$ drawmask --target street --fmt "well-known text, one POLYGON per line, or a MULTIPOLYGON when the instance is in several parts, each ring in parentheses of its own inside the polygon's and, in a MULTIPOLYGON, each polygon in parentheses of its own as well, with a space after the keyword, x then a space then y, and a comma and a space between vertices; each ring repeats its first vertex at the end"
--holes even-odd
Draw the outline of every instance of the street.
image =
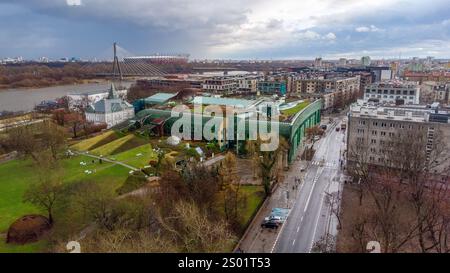
POLYGON ((315 242, 327 233, 336 235, 336 221, 331 213, 328 205, 325 201, 325 195, 340 191, 341 186, 340 182, 342 173, 340 166, 340 154, 344 148, 344 134, 342 131, 336 132, 335 127, 340 125, 340 119, 329 126, 327 132, 320 141, 314 157, 306 171, 305 178, 301 185, 296 199, 294 203, 287 221, 283 226, 278 235, 273 248, 272 252, 289 253, 306 253, 310 252, 315 242))

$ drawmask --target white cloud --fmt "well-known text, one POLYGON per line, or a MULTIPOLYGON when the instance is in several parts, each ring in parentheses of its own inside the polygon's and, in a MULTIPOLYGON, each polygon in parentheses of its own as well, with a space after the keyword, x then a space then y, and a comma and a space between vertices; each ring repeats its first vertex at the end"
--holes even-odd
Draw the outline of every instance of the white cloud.
POLYGON ((355 31, 358 32, 379 32, 384 30, 380 29, 373 25, 369 25, 371 26, 361 26, 356 28, 355 31))
POLYGON ((331 40, 335 40, 337 38, 335 34, 331 32, 325 35, 325 37, 326 39, 331 40))
POLYGON ((78 6, 82 5, 82 1, 80 0, 66 0, 67 5, 70 6, 78 6))

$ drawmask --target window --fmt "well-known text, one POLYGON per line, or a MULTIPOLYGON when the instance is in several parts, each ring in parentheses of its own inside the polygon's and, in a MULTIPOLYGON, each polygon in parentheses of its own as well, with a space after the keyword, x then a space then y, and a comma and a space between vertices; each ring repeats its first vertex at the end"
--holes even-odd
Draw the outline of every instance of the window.
POLYGON ((373 122, 373 126, 378 126, 378 122, 373 122))
POLYGON ((381 136, 386 136, 386 132, 383 131, 381 132, 380 133, 381 136))
POLYGON ((371 144, 376 144, 376 139, 371 139, 371 144))
POLYGON ((377 135, 377 131, 373 130, 372 133, 372 135, 376 136, 377 135))

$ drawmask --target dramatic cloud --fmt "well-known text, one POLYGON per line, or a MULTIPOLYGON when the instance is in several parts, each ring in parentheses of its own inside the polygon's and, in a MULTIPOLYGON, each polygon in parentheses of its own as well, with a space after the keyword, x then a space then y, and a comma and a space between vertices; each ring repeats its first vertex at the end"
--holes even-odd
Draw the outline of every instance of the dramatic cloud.
POLYGON ((34 57, 38 54, 57 55, 74 55, 95 57, 115 40, 130 51, 145 54, 164 51, 172 52, 181 51, 190 53, 197 58, 278 58, 326 56, 339 56, 346 53, 366 55, 372 52, 378 56, 390 56, 391 52, 400 51, 405 54, 418 55, 434 52, 442 57, 450 57, 448 46, 450 39, 450 8, 447 0, 420 1, 416 0, 385 0, 371 1, 349 0, 251 0, 245 1, 235 0, 221 1, 199 0, 0 0, 0 51, 4 54, 34 57), (34 44, 34 50, 25 52, 17 44, 34 44), (427 41, 433 41, 426 46, 417 47, 427 41))

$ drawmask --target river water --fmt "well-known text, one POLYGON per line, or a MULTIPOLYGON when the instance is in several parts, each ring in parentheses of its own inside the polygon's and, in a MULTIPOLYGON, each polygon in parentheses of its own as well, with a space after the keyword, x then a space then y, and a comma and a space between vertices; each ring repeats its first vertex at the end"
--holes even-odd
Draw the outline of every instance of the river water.
MULTIPOLYGON (((35 106, 44 100, 51 100, 70 94, 79 94, 91 91, 100 91, 109 89, 111 83, 92 83, 73 85, 61 86, 42 88, 18 89, 10 89, 0 90, 0 111, 29 111, 33 110, 35 106)), ((122 82, 122 86, 126 87, 128 88, 133 82, 122 82)))

